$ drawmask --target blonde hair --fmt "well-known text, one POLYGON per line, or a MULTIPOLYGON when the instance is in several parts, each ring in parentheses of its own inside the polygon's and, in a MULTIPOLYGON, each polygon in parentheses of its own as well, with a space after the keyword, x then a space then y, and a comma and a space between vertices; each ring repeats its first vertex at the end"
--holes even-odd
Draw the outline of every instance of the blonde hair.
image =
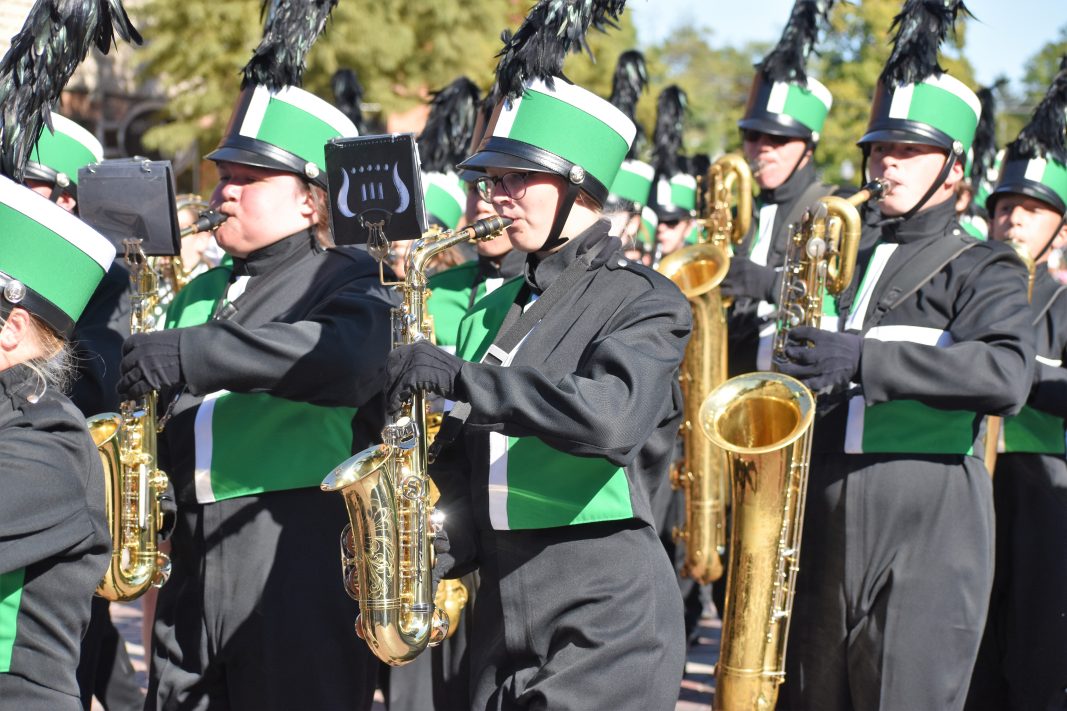
MULTIPOLYGON (((43 353, 22 363, 32 370, 41 381, 40 396, 46 387, 52 387, 61 392, 68 392, 75 379, 74 355, 70 344, 51 327, 36 315, 26 311, 30 316, 31 327, 30 332, 33 339, 43 353)), ((6 317, 0 317, 0 329, 6 322, 6 317)))

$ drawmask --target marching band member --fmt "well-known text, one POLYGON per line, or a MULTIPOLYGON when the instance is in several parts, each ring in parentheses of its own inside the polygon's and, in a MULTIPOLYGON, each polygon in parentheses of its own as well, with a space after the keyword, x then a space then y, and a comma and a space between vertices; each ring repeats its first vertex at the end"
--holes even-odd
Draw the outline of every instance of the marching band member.
POLYGON ((655 169, 652 192, 649 199, 656 216, 655 247, 653 266, 663 257, 680 249, 693 232, 696 203, 696 180, 688 171, 688 161, 682 153, 683 130, 688 101, 685 93, 679 86, 673 85, 665 88, 658 97, 656 125, 653 135, 652 161, 655 169))
POLYGON ((973 92, 937 66, 937 48, 961 5, 955 4, 934 20, 921 2, 908 1, 895 22, 894 49, 876 89, 868 130, 859 142, 872 178, 887 178, 893 185, 881 205, 879 243, 865 267, 857 269, 858 286, 840 333, 800 326, 790 331, 781 370, 804 381, 819 396, 823 416, 815 425, 798 585, 793 612, 782 709, 961 709, 986 616, 993 571, 992 493, 988 472, 974 452, 984 414, 1015 414, 1024 403, 1033 368, 1034 347, 1023 266, 1007 247, 966 237, 956 220, 954 198, 981 109, 973 92))
MULTIPOLYGON (((118 411, 119 400, 115 388, 123 339, 129 335, 130 309, 128 272, 119 259, 111 265, 90 298, 76 324, 72 338, 74 374, 69 396, 74 405, 87 417, 104 412, 118 411)), ((110 617, 109 600, 93 596, 91 621, 83 639, 78 671, 83 706, 88 710, 95 694, 107 711, 131 711, 143 707, 143 697, 124 643, 110 617)), ((25 185, 69 212, 77 214, 78 170, 85 166, 103 160, 103 147, 93 135, 74 121, 52 111, 51 120, 53 130, 45 129, 34 147, 24 173, 23 181, 25 185)))
POLYGON ((736 249, 728 273, 721 286, 723 296, 736 299, 729 313, 728 331, 730 336, 729 364, 731 375, 769 369, 780 270, 785 257, 790 225, 798 222, 806 208, 836 188, 820 181, 815 171, 814 154, 833 99, 827 87, 806 73, 806 59, 817 38, 819 19, 824 19, 830 5, 809 0, 797 0, 779 43, 758 66, 743 115, 738 124, 742 137, 742 150, 753 171, 753 177, 759 189, 750 233, 736 249))
POLYGON ((1067 289, 1048 274, 1048 257, 1052 250, 1067 245, 1067 152, 1064 125, 1067 102, 1067 68, 1063 68, 1027 126, 1009 147, 995 188, 986 202, 991 217, 992 238, 1022 245, 1036 265, 1031 298, 1032 321, 1037 331, 1037 361, 1027 404, 1017 417, 1005 419, 993 485, 997 537, 996 570, 988 622, 967 705, 968 709, 1052 709, 1067 704, 1067 465, 1065 454, 1064 419, 1067 415, 1067 373, 1062 366, 1067 355, 1067 289))
POLYGON ((0 483, 0 708, 15 711, 81 710, 82 704, 76 673, 82 637, 90 624, 90 600, 109 563, 111 546, 104 510, 104 475, 100 459, 81 414, 61 392, 65 380, 71 377, 68 340, 85 306, 113 260, 115 249, 108 240, 58 206, 5 178, 0 178, 0 413, 0 455, 4 464, 0 483), (64 264, 61 274, 54 265, 64 264))
POLYGON ((220 178, 210 204, 228 218, 215 232, 219 244, 233 259, 233 266, 216 268, 195 279, 178 294, 168 312, 166 330, 130 337, 125 346, 119 390, 130 398, 158 389, 164 404, 180 393, 160 440, 162 466, 174 483, 179 506, 172 542, 173 575, 159 593, 147 705, 148 709, 264 708, 370 708, 378 663, 349 627, 357 607, 336 582, 337 534, 347 520, 342 501, 317 491, 321 473, 378 438, 382 414, 375 400, 380 369, 389 347, 390 293, 380 284, 377 264, 362 250, 330 248, 323 144, 335 137, 356 135, 355 126, 332 105, 298 88, 249 84, 241 93, 227 133, 209 159, 217 162, 220 178))
POLYGON ((685 298, 668 280, 624 258, 599 211, 634 135, 634 126, 610 103, 558 77, 568 40, 548 69, 532 69, 522 60, 529 36, 574 37, 577 31, 542 22, 551 3, 542 1, 508 44, 497 72, 500 97, 478 151, 459 167, 486 172, 477 185, 499 214, 513 220, 507 239, 527 257, 523 274, 476 303, 460 324, 458 358, 423 341, 391 351, 387 371, 387 393, 394 408, 418 387, 470 406, 461 435, 430 469, 447 504, 451 551, 440 558, 442 573, 452 578, 478 565, 481 576, 471 642, 471 708, 572 708, 671 709, 677 697, 685 657, 680 600, 672 569, 654 530, 648 491, 665 480, 681 411, 675 372, 683 356, 690 320, 685 298))
POLYGON ((654 226, 650 229, 646 219, 654 213, 648 206, 655 171, 651 165, 638 159, 641 147, 646 141, 643 128, 635 119, 636 106, 642 92, 647 91, 648 77, 644 56, 636 50, 628 50, 619 55, 612 81, 612 90, 609 101, 635 123, 637 134, 617 175, 610 188, 608 197, 604 207, 604 213, 612 222, 612 235, 620 237, 628 257, 651 261, 654 226))

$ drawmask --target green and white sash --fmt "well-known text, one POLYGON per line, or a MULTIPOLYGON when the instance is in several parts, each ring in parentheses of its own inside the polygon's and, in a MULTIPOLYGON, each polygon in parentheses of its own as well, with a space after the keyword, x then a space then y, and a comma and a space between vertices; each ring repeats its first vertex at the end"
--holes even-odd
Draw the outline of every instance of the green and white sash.
MULTIPOLYGON (((493 431, 489 436, 489 463, 488 484, 490 521, 495 530, 536 529, 633 518, 629 485, 625 470, 601 458, 573 456, 552 448, 537 437, 510 437, 493 431)), ((482 361, 491 348, 494 339, 523 284, 522 277, 508 282, 476 304, 461 323, 458 352, 465 360, 482 361)), ((502 367, 509 367, 525 339, 508 353, 496 353, 502 367)))
MULTIPOLYGON (((977 416, 974 412, 938 409, 913 400, 897 400, 868 406, 862 395, 850 398, 845 438, 845 453, 973 454, 974 428, 977 416)), ((855 307, 846 322, 845 329, 862 331, 873 293, 890 258, 899 245, 886 243, 877 246, 858 290, 855 307)), ((915 343, 941 348, 951 346, 954 340, 946 330, 930 327, 903 325, 878 325, 868 330, 863 337, 872 340, 915 343)))

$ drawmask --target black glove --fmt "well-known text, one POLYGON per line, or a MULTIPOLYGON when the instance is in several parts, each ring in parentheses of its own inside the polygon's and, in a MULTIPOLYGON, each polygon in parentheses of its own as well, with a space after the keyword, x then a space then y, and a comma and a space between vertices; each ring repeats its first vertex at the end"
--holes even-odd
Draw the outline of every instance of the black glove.
POLYGON ((859 334, 826 331, 812 326, 799 326, 791 329, 784 351, 789 361, 777 364, 780 372, 798 378, 816 394, 828 394, 843 390, 858 376, 863 339, 859 334))
POLYGON ((387 398, 387 406, 391 414, 399 411, 402 404, 411 398, 416 391, 429 391, 449 399, 454 399, 455 382, 464 361, 423 339, 413 344, 401 346, 392 350, 387 358, 385 391, 387 398))
POLYGON ((721 293, 724 297, 739 298, 745 297, 774 303, 778 300, 781 281, 781 273, 770 267, 760 265, 746 257, 740 256, 731 258, 728 272, 720 286, 721 293))
POLYGON ((451 548, 449 538, 443 527, 436 531, 433 541, 434 561, 431 573, 432 585, 432 591, 436 591, 441 580, 451 572, 455 565, 455 561, 450 552, 451 548))
POLYGON ((131 335, 123 345, 119 380, 116 387, 121 398, 127 400, 138 398, 152 391, 175 385, 182 381, 180 350, 181 329, 171 329, 162 331, 131 335))

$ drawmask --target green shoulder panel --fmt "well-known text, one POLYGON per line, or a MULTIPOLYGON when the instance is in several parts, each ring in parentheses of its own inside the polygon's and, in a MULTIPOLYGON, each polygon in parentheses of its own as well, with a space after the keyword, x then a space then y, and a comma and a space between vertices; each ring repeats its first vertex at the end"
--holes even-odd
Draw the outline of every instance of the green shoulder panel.
MULTIPOLYGON (((477 272, 477 261, 470 261, 434 275, 428 281, 430 296, 427 302, 427 308, 433 320, 435 340, 438 345, 448 347, 456 346, 459 325, 470 303, 470 291, 477 272)), ((484 293, 484 285, 479 285, 479 291, 484 293)))
POLYGON ((180 328, 200 325, 210 321, 220 299, 224 296, 233 268, 229 266, 224 267, 220 266, 212 269, 196 277, 177 294, 166 311, 165 328, 180 328))
POLYGON ((475 362, 480 360, 491 344, 524 282, 523 276, 517 276, 506 282, 490 294, 476 302, 459 324, 456 354, 465 360, 475 362))

